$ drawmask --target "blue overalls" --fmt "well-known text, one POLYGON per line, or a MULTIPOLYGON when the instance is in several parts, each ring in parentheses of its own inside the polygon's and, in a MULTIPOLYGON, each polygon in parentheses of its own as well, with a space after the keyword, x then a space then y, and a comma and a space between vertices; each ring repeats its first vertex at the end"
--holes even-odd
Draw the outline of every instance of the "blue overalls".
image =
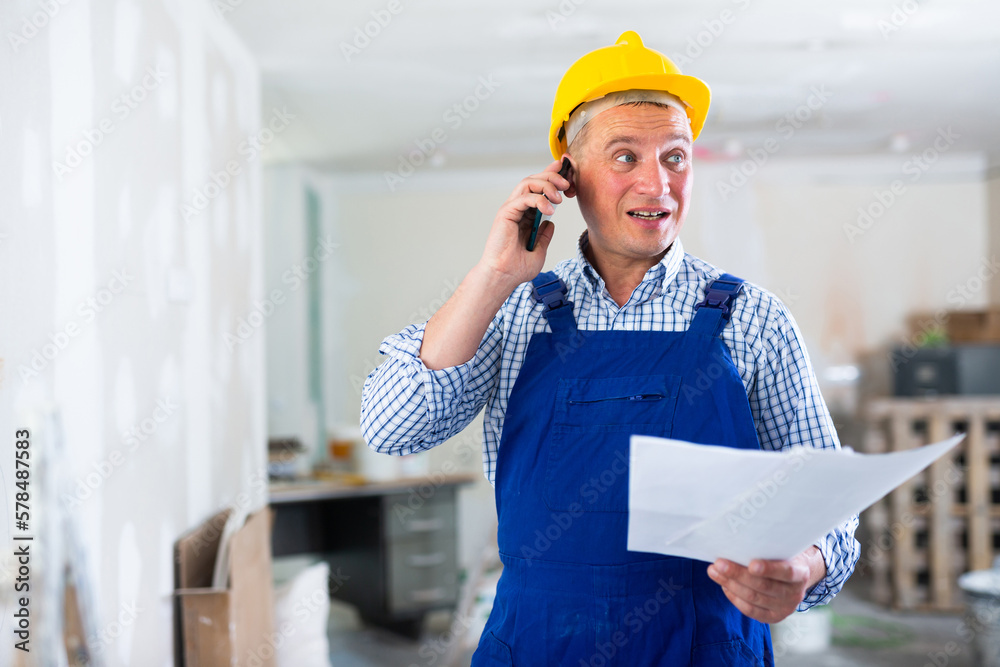
POLYGON ((493 609, 471 664, 476 667, 499 665, 562 665, 576 667, 715 666, 774 665, 768 626, 743 615, 728 601, 721 588, 707 576, 707 562, 627 550, 629 435, 642 434, 748 449, 759 447, 745 389, 719 334, 728 321, 731 303, 742 288, 742 280, 727 274, 713 283, 687 331, 578 331, 564 283, 553 273, 542 273, 533 281, 535 297, 541 302, 552 333, 533 334, 509 400, 499 448, 495 480, 499 550, 504 566, 493 609))

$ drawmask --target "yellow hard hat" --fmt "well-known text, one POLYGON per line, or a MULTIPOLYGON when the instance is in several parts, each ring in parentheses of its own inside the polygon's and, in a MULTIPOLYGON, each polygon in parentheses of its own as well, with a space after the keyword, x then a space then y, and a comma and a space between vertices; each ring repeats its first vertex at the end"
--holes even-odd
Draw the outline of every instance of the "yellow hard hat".
POLYGON ((553 157, 558 160, 567 148, 564 124, 568 121, 571 113, 581 104, 614 92, 629 90, 654 90, 668 92, 685 102, 694 140, 699 136, 710 104, 711 95, 709 87, 698 78, 682 74, 677 66, 668 58, 657 51, 645 47, 639 35, 633 31, 625 31, 613 46, 603 47, 581 56, 567 71, 558 86, 553 106, 549 138, 553 157))

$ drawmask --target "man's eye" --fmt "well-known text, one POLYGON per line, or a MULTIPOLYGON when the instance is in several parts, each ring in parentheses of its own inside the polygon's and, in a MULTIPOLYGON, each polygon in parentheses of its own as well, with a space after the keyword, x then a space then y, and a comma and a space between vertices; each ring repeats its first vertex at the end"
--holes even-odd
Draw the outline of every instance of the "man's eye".
POLYGON ((679 154, 673 154, 668 157, 668 161, 669 159, 675 163, 682 163, 684 160, 684 156, 679 154))
POLYGON ((623 154, 615 159, 622 162, 634 162, 635 160, 634 156, 628 154, 623 154))

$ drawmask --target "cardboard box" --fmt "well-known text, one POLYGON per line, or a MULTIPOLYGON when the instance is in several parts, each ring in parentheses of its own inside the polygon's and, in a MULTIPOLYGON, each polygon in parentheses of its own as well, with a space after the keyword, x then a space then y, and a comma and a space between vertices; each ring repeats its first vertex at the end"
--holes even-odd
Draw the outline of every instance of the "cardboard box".
POLYGON ((950 341, 954 343, 993 343, 1000 342, 1000 308, 990 308, 985 310, 971 311, 949 311, 947 322, 947 331, 950 341))
POLYGON ((229 587, 224 589, 211 589, 213 570, 223 530, 231 510, 223 510, 179 540, 176 545, 178 620, 181 647, 179 664, 186 667, 217 667, 234 665, 238 667, 274 667, 273 626, 273 591, 271 561, 271 529, 273 518, 271 510, 266 507, 250 515, 243 526, 234 535, 229 553, 229 587))

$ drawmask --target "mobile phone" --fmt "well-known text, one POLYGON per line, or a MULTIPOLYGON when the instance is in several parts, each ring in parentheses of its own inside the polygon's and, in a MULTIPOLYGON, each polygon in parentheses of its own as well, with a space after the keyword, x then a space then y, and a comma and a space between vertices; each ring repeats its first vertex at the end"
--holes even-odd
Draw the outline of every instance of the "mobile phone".
MULTIPOLYGON (((551 219, 551 215, 543 215, 539 209, 531 208, 528 212, 534 211, 534 219, 530 235, 526 245, 527 251, 533 251, 536 244, 538 231, 542 222, 551 219)), ((569 172, 572 167, 568 158, 563 158, 559 173, 563 178, 568 178, 569 172)))

